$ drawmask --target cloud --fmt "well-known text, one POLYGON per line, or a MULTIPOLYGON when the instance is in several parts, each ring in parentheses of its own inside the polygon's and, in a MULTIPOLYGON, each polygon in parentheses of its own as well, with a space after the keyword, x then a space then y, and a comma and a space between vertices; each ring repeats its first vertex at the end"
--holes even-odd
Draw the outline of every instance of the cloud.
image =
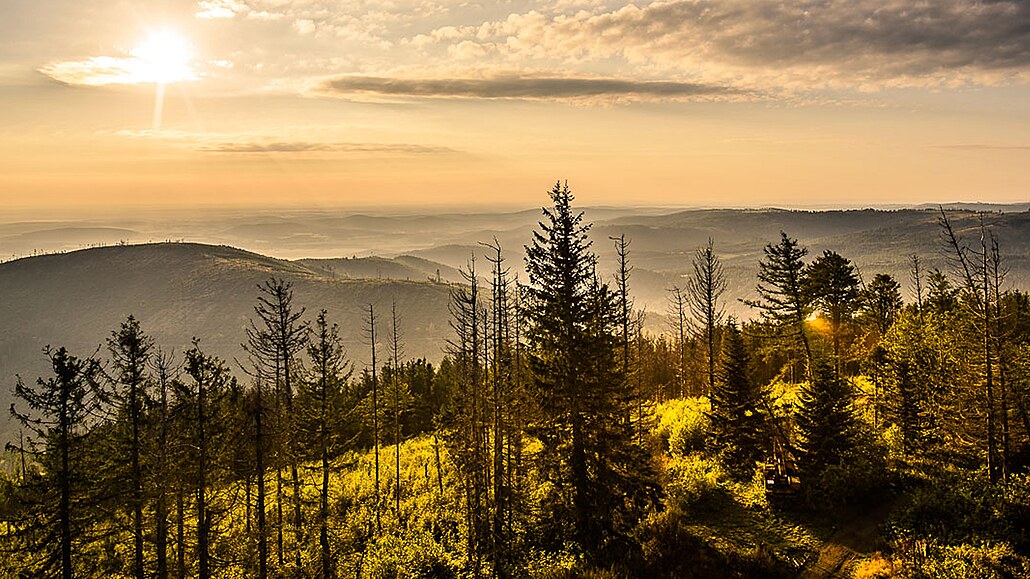
POLYGON ((413 155, 435 155, 456 153, 454 149, 436 146, 411 144, 353 143, 333 143, 298 141, 288 141, 284 142, 229 142, 217 143, 200 147, 199 151, 214 153, 311 153, 326 152, 360 154, 413 155))
POLYGON ((317 94, 340 96, 367 94, 398 97, 552 100, 586 100, 609 99, 658 100, 704 99, 746 96, 730 87, 668 81, 641 81, 625 79, 603 78, 524 77, 513 76, 477 79, 467 78, 431 79, 377 77, 373 76, 341 76, 324 81, 313 90, 317 94))
POLYGON ((100 56, 78 61, 65 61, 52 63, 40 68, 40 72, 62 83, 73 85, 98 86, 119 84, 126 85, 175 81, 195 80, 199 78, 199 74, 186 64, 174 71, 174 78, 169 75, 168 69, 156 68, 147 60, 135 57, 116 57, 100 56))
POLYGON ((195 14, 195 18, 206 19, 229 19, 233 18, 238 14, 247 13, 249 9, 246 4, 233 0, 203 0, 198 3, 198 10, 195 14))
MULTIPOLYGON (((453 43, 469 40, 494 43, 513 59, 555 59, 572 64, 620 59, 628 63, 674 70, 712 81, 738 79, 756 85, 838 86, 873 90, 885 86, 922 86, 972 83, 989 84, 1030 78, 1030 3, 1025 0, 940 0, 913 2, 909 0, 804 0, 793 2, 778 0, 661 0, 639 7, 633 4, 598 13, 552 14, 532 11, 466 28, 466 38, 449 40, 453 43)), ((418 39, 423 42, 436 36, 430 33, 418 39)))

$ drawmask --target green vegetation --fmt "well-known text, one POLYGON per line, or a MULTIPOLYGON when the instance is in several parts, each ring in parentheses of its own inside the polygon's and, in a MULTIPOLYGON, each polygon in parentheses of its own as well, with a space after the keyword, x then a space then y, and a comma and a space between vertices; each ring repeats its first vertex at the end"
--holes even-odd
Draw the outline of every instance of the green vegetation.
POLYGON ((44 351, 51 370, 32 384, 18 380, 11 412, 21 431, 8 447, 0 493, 0 576, 21 577, 775 577, 840 575, 862 577, 1017 577, 1030 572, 1030 298, 1005 285, 1001 250, 985 226, 979 248, 969 249, 943 213, 941 226, 956 260, 954 272, 913 270, 917 300, 905 306, 894 277, 878 273, 866 287, 849 260, 830 250, 806 264, 807 249, 783 232, 757 265, 760 319, 742 324, 722 320, 724 280, 712 240, 695 254, 695 278, 672 291, 673 337, 645 333, 633 308, 629 241, 615 238, 620 267, 612 287, 599 275, 586 224, 567 186, 559 183, 526 252, 528 283, 521 285, 495 239, 484 277, 471 259, 449 290, 451 339, 440 364, 404 356, 409 309, 397 302, 386 316, 370 301, 359 305, 366 326, 344 330, 324 308, 311 318, 288 278, 271 277, 252 287, 251 323, 239 337, 247 357, 230 365, 198 341, 175 357, 132 315, 110 332, 106 349, 79 357, 60 347, 44 351), (360 350, 344 345, 347 332, 364 337, 360 350))

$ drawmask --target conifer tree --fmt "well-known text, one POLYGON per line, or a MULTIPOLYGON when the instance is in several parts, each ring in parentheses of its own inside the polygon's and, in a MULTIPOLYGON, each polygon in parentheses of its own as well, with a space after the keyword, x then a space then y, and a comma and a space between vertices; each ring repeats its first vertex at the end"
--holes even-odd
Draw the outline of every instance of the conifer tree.
POLYGON ((176 379, 174 363, 172 357, 158 349, 151 358, 156 389, 150 414, 147 450, 148 460, 152 467, 149 472, 154 498, 156 578, 165 579, 169 576, 168 557, 169 535, 169 505, 170 491, 178 481, 179 473, 176 462, 175 442, 177 438, 174 428, 173 404, 174 388, 173 383, 176 379))
POLYGON ((380 460, 380 434, 379 411, 379 385, 377 363, 377 329, 375 312, 373 303, 368 305, 368 315, 365 320, 365 329, 366 336, 369 340, 371 359, 372 409, 375 486, 374 508, 377 533, 381 532, 381 495, 380 460))
POLYGON ((863 304, 866 315, 876 330, 878 337, 885 336, 901 311, 903 304, 900 292, 900 285, 890 274, 877 274, 865 289, 863 293, 863 304))
POLYGON ((687 369, 687 336, 689 301, 687 292, 679 286, 674 286, 669 289, 668 301, 669 305, 668 312, 671 318, 675 339, 677 354, 677 369, 675 383, 675 397, 682 396, 687 369))
POLYGON ((276 469, 277 486, 278 556, 280 567, 284 562, 283 528, 282 517, 283 500, 281 468, 288 465, 293 489, 292 504, 293 508, 294 564, 298 570, 301 566, 301 546, 303 542, 303 532, 300 484, 297 458, 292 451, 297 441, 289 437, 295 433, 292 423, 294 416, 295 375, 298 369, 298 354, 306 347, 307 323, 301 321, 305 308, 295 309, 293 302, 294 297, 291 283, 282 279, 272 278, 258 285, 259 293, 255 310, 259 322, 252 322, 248 336, 248 343, 252 358, 261 358, 266 374, 270 369, 274 376, 276 417, 279 427, 276 446, 281 456, 276 469))
POLYGON ((718 354, 717 339, 718 328, 722 321, 724 310, 719 301, 727 286, 722 264, 714 250, 713 240, 709 237, 707 245, 697 248, 692 263, 693 275, 688 279, 687 288, 688 301, 695 331, 699 334, 704 344, 707 366, 708 395, 715 389, 716 371, 718 354))
POLYGON ((115 477, 122 479, 115 484, 124 483, 128 497, 127 504, 131 512, 133 537, 132 560, 132 575, 138 579, 145 577, 143 513, 145 503, 144 488, 143 439, 145 424, 145 408, 150 406, 151 379, 148 366, 151 359, 152 340, 143 333, 139 323, 132 315, 112 335, 108 342, 114 374, 111 378, 113 385, 111 397, 116 410, 114 447, 110 449, 115 477))
POLYGON ((457 378, 451 402, 447 407, 445 423, 449 426, 447 439, 464 485, 468 548, 475 576, 480 576, 483 558, 487 555, 489 527, 486 509, 489 474, 489 457, 485 434, 488 428, 486 398, 483 385, 485 362, 482 358, 485 339, 482 332, 485 315, 480 298, 474 256, 469 261, 467 269, 458 270, 469 285, 452 287, 450 300, 451 326, 455 336, 448 343, 448 351, 454 362, 457 378))
POLYGON ((541 417, 533 429, 543 444, 540 470, 562 490, 554 506, 557 522, 567 517, 573 522, 572 537, 591 558, 599 560, 616 555, 629 545, 628 531, 645 504, 655 496, 654 479, 643 451, 633 443, 632 426, 622 419, 630 402, 628 388, 617 359, 617 306, 612 292, 595 275, 596 260, 587 237, 589 226, 571 206, 573 196, 567 185, 557 183, 550 192, 553 208, 543 208, 544 218, 525 252, 529 278, 529 324, 530 360, 541 417))
POLYGON ((841 348, 842 334, 844 328, 858 308, 861 294, 859 280, 851 261, 828 249, 823 255, 815 259, 805 270, 804 286, 809 299, 829 320, 834 359, 834 371, 840 376, 842 364, 841 348))
POLYGON ((784 336, 793 339, 803 347, 806 363, 807 373, 811 374, 813 358, 811 347, 805 327, 805 321, 811 310, 811 301, 805 289, 805 265, 803 261, 808 252, 806 248, 799 245, 797 239, 791 238, 783 231, 779 244, 767 244, 764 249, 765 258, 759 262, 758 281, 756 289, 760 299, 753 301, 744 301, 747 305, 760 309, 763 320, 775 328, 784 336))
POLYGON ((487 258, 492 267, 490 316, 493 328, 491 343, 493 354, 490 367, 492 410, 493 462, 491 476, 493 485, 492 524, 491 534, 492 556, 495 575, 502 577, 511 577, 515 549, 512 519, 513 505, 515 501, 512 480, 514 466, 515 447, 522 444, 522 434, 512 419, 517 404, 516 395, 516 345, 512 342, 518 339, 512 333, 513 313, 510 300, 511 281, 500 244, 495 238, 493 244, 486 244, 492 251, 492 255, 487 258))
POLYGON ((34 387, 28 386, 19 378, 15 386, 15 394, 28 408, 20 411, 16 402, 11 405, 11 415, 31 433, 27 448, 23 446, 17 449, 31 455, 39 467, 28 472, 23 478, 20 496, 26 503, 25 517, 18 525, 25 546, 22 563, 23 576, 58 576, 69 579, 74 575, 79 543, 94 517, 89 499, 87 471, 84 467, 90 414, 98 407, 97 391, 100 366, 94 358, 78 359, 62 347, 55 350, 48 347, 43 351, 50 360, 53 376, 47 379, 39 378, 34 387))
POLYGON ((632 331, 632 318, 633 302, 629 293, 629 280, 633 267, 628 263, 630 241, 623 234, 618 237, 611 237, 615 242, 618 265, 615 276, 618 307, 619 311, 620 343, 622 350, 622 371, 624 375, 629 376, 631 358, 630 347, 632 331))
POLYGON ((353 406, 347 404, 346 386, 352 372, 347 361, 337 325, 327 322, 327 312, 323 308, 317 317, 308 348, 311 367, 306 379, 300 382, 298 400, 298 431, 307 456, 319 461, 321 478, 319 489, 319 540, 321 571, 319 578, 329 579, 335 575, 335 567, 329 537, 329 514, 331 461, 348 441, 342 435, 340 424, 353 421, 353 406))
POLYGON ((848 382, 837 375, 832 366, 821 360, 816 366, 811 380, 802 387, 800 395, 801 405, 796 418, 800 439, 799 444, 803 474, 810 477, 817 477, 829 466, 841 464, 855 447, 856 427, 851 388, 848 382))
POLYGON ((726 327, 720 373, 711 397, 712 407, 712 425, 717 445, 722 449, 724 461, 733 473, 744 478, 753 473, 756 461, 761 460, 766 445, 768 424, 764 413, 766 392, 750 378, 750 357, 742 335, 735 322, 731 321, 726 327))
POLYGON ((229 398, 236 388, 236 380, 230 374, 224 362, 203 352, 196 339, 192 348, 186 352, 185 372, 191 381, 181 385, 180 395, 190 418, 191 478, 195 493, 196 525, 197 576, 201 579, 207 579, 213 576, 215 571, 211 553, 215 537, 216 517, 221 510, 213 507, 212 489, 220 482, 224 481, 225 466, 223 460, 228 434, 224 418, 229 398))
POLYGON ((389 353, 391 358, 390 377, 393 393, 393 435, 395 450, 395 485, 394 494, 396 514, 400 523, 401 511, 401 465, 400 456, 401 438, 402 388, 406 389, 401 379, 400 363, 403 347, 400 340, 399 319, 395 301, 391 305, 391 339, 389 345, 389 353))

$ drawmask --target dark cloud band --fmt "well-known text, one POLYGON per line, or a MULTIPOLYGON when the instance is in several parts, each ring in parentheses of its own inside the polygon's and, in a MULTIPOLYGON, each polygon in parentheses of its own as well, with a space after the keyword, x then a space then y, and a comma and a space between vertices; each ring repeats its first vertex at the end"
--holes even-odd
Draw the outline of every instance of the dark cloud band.
POLYGON ((479 79, 409 79, 363 76, 345 76, 327 80, 316 88, 317 93, 335 95, 370 94, 399 97, 569 100, 574 99, 619 98, 680 99, 689 98, 741 96, 741 92, 729 87, 669 81, 643 81, 597 78, 572 78, 506 77, 479 79))

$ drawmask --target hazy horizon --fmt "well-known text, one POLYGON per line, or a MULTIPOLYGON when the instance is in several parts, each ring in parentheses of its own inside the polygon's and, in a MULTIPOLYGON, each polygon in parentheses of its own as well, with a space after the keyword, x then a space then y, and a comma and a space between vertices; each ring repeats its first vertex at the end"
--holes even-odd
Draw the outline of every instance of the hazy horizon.
POLYGON ((1030 59, 1029 4, 1019 1, 788 3, 771 0, 694 1, 536 0, 522 4, 408 0, 386 3, 337 3, 320 0, 214 0, 122 3, 106 1, 40 3, 12 0, 0 25, 0 196, 6 208, 45 212, 136 208, 404 206, 540 206, 553 179, 567 179, 582 206, 621 204, 709 206, 858 206, 971 199, 1002 203, 1026 200, 1030 186, 1030 59))

